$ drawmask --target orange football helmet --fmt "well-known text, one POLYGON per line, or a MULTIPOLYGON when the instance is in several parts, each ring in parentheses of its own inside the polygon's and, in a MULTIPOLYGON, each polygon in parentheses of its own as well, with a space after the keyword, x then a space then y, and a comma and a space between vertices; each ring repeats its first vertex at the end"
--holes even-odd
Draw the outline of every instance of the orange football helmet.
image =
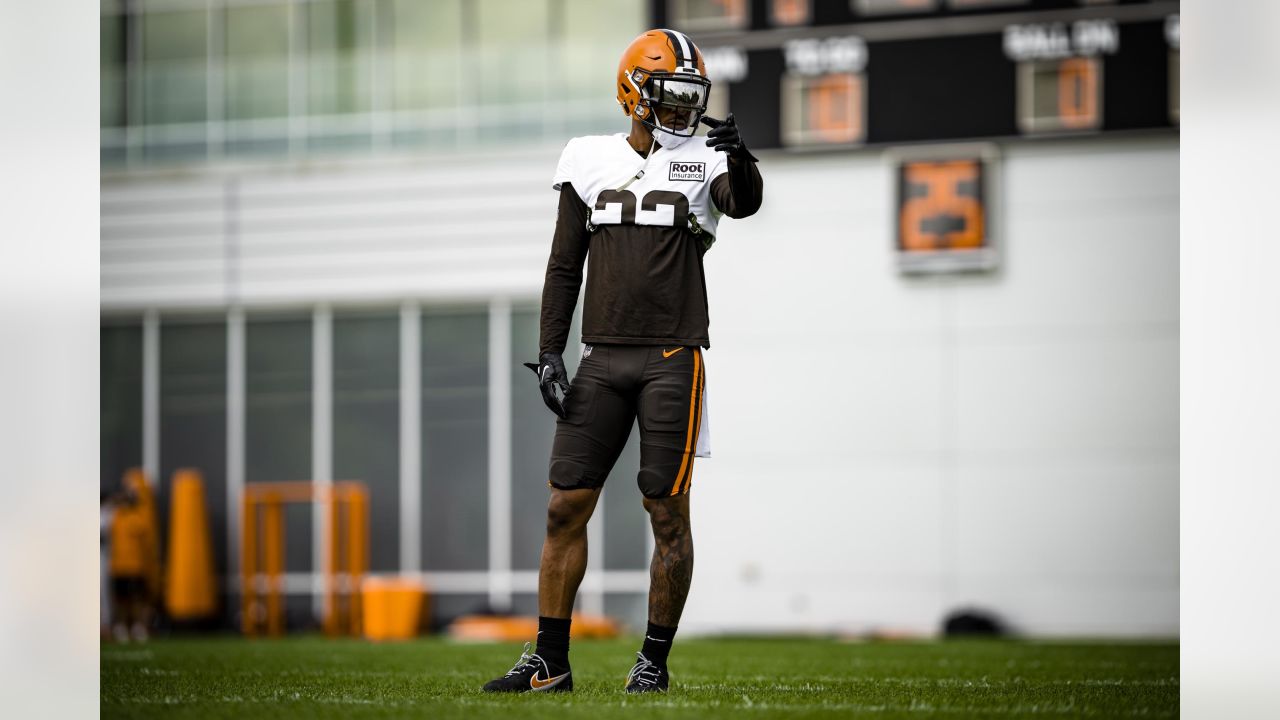
POLYGON ((698 122, 706 110, 711 83, 707 77, 702 54, 697 47, 685 34, 674 30, 656 29, 645 32, 631 42, 623 53, 618 67, 617 86, 617 100, 625 115, 636 118, 651 130, 659 130, 677 137, 690 137, 697 130, 698 122))

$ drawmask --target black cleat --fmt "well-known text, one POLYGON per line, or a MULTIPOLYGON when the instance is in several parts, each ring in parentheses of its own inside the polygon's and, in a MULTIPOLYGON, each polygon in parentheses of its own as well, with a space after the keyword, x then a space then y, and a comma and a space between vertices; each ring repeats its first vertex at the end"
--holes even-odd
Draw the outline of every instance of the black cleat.
POLYGON ((566 667, 560 672, 553 672, 551 668, 541 656, 530 652, 531 644, 526 642, 520 659, 515 666, 502 677, 492 680, 483 686, 484 692, 555 692, 572 691, 573 685, 570 668, 566 667))
POLYGON ((667 692, 669 685, 669 674, 666 666, 660 666, 648 660, 642 653, 637 652, 637 661, 628 675, 626 685, 626 692, 631 693, 656 692, 667 692))

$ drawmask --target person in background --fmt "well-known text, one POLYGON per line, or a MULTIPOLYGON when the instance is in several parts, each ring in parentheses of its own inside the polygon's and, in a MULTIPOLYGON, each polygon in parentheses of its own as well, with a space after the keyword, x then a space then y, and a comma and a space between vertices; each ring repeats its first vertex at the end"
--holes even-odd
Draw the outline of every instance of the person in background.
POLYGON ((127 482, 119 501, 111 515, 108 548, 112 612, 113 636, 118 642, 147 641, 151 619, 152 607, 149 578, 158 552, 158 543, 147 505, 142 502, 138 488, 127 482))

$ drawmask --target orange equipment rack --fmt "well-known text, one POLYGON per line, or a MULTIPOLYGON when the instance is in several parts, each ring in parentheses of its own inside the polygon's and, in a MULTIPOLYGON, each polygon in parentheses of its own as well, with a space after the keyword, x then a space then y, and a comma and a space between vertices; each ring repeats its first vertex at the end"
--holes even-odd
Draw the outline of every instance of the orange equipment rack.
POLYGON ((247 483, 244 487, 243 503, 241 584, 243 632, 249 636, 281 636, 284 632, 283 581, 285 550, 285 503, 321 503, 328 516, 328 546, 323 570, 325 594, 323 628, 327 635, 359 635, 361 612, 360 585, 368 566, 369 528, 369 502, 367 486, 357 481, 339 481, 325 484, 304 481, 247 483))

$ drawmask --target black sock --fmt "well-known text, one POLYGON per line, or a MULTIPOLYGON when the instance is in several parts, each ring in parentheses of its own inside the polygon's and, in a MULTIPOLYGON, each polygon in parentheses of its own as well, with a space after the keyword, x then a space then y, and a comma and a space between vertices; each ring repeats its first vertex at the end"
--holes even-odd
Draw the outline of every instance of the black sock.
POLYGON ((658 625, 650 621, 647 628, 645 637, 641 651, 646 659, 660 666, 665 666, 677 628, 658 625))
POLYGON ((551 665, 558 669, 568 668, 568 657, 571 619, 550 618, 540 616, 538 633, 535 652, 551 665))

